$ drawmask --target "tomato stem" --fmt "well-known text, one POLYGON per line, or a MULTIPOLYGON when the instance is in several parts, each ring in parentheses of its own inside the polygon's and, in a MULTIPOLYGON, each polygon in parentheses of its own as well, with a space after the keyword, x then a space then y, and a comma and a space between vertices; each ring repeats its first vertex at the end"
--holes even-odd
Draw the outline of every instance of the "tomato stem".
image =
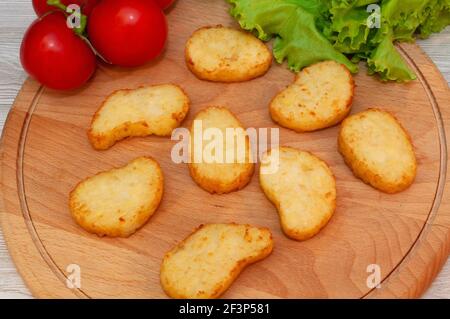
MULTIPOLYGON (((75 33, 79 35, 83 35, 85 31, 87 23, 87 19, 86 15, 82 14, 81 11, 73 10, 69 8, 65 5, 59 0, 47 0, 47 4, 51 6, 53 6, 63 11, 67 14, 69 13, 74 16, 74 17, 79 19, 79 24, 76 26, 71 26, 75 33)), ((68 22, 68 27, 69 25, 69 20, 68 22)))
POLYGON ((67 8, 65 5, 60 2, 60 0, 47 0, 47 4, 51 6, 53 6, 62 10, 65 12, 67 8))

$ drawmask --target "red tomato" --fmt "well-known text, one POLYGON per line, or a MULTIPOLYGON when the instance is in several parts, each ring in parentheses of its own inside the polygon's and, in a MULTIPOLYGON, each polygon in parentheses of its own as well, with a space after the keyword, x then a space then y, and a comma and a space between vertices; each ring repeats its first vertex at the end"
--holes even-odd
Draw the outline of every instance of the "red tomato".
POLYGON ((90 41, 94 47, 102 57, 111 63, 116 65, 128 67, 138 66, 144 64, 157 56, 163 51, 167 37, 168 32, 166 19, 162 11, 154 1, 144 0, 103 0, 95 7, 91 13, 87 28, 90 41))
POLYGON ((176 0, 155 0, 158 4, 160 7, 161 8, 164 10, 170 7, 175 1, 176 0))
POLYGON ((56 11, 38 19, 29 27, 24 36, 20 51, 20 56, 22 65, 26 72, 44 85, 53 89, 66 90, 77 88, 84 84, 94 73, 96 66, 96 60, 94 54, 86 42, 67 27, 64 13, 56 11))
MULTIPOLYGON (((88 16, 92 10, 93 8, 100 0, 61 0, 61 3, 67 6, 70 4, 76 4, 80 5, 83 14, 84 14, 88 16)), ((39 17, 48 12, 52 11, 57 10, 57 8, 53 6, 51 6, 47 4, 47 0, 33 0, 33 7, 36 13, 39 17)), ((156 1, 160 1, 162 0, 158 0, 156 1)))

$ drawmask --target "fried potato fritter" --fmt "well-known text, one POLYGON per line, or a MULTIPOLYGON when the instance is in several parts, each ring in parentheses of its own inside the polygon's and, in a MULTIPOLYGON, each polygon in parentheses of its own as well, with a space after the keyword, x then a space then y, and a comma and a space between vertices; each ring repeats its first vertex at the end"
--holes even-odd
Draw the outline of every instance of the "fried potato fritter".
POLYGON ((241 189, 247 185, 251 179, 254 169, 249 138, 245 130, 237 119, 227 108, 221 107, 208 107, 197 114, 191 127, 190 158, 189 168, 191 176, 197 184, 208 192, 220 194, 227 193, 241 189), (216 130, 216 134, 207 140, 208 130, 212 133, 216 130), (217 142, 218 147, 214 149, 210 146, 217 142), (234 133, 230 135, 231 129, 234 133), (221 157, 218 151, 221 150, 221 157), (196 126, 196 123, 202 126, 196 126))
POLYGON ((130 89, 116 91, 106 98, 102 105, 94 115, 88 134, 89 140, 95 149, 102 150, 108 149, 118 141, 127 137, 147 136, 152 134, 160 136, 170 136, 173 130, 179 126, 186 116, 189 110, 189 100, 187 96, 181 88, 175 85, 168 84, 163 85, 147 86, 136 89, 128 90, 130 89))
POLYGON ((258 39, 251 34, 246 32, 221 26, 214 27, 204 27, 195 31, 187 43, 185 51, 187 66, 199 79, 217 82, 238 82, 247 81, 265 74, 271 65, 272 59, 272 54, 263 42, 258 39))
POLYGON ((296 240, 305 240, 315 236, 328 222, 336 209, 336 185, 334 177, 330 169, 326 163, 312 154, 288 147, 281 147, 268 151, 262 158, 260 172, 260 184, 266 196, 277 207, 283 232, 289 237, 296 240), (277 164, 277 171, 265 172, 268 165, 277 164))
POLYGON ((379 109, 370 109, 347 118, 342 124, 338 139, 338 145, 340 153, 342 154, 346 163, 351 169, 355 176, 377 189, 387 193, 396 193, 404 190, 412 184, 416 176, 417 164, 413 146, 409 136, 402 126, 394 116, 387 112, 379 109))
POLYGON ((79 183, 70 194, 69 206, 72 216, 79 225, 89 232, 100 236, 119 237, 128 237, 145 224, 157 209, 162 198, 163 192, 163 174, 158 163, 149 157, 139 157, 123 167, 102 172, 79 183))
POLYGON ((225 292, 246 266, 267 257, 273 249, 273 241, 271 233, 267 228, 258 228, 247 225, 229 224, 208 224, 200 227, 193 233, 166 254, 162 262, 160 276, 163 289, 171 298, 194 298, 198 299, 217 298, 225 292))
POLYGON ((320 130, 337 124, 343 120, 350 112, 354 93, 354 81, 352 75, 346 67, 334 61, 324 61, 305 68, 298 74, 293 84, 292 84, 275 96, 270 105, 270 113, 273 120, 282 126, 298 132, 306 132, 320 130))

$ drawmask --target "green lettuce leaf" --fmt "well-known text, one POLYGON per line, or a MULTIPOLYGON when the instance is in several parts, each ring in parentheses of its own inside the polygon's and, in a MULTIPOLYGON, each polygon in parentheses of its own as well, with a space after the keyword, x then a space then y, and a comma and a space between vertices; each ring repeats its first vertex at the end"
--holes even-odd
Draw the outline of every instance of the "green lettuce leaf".
POLYGON ((432 33, 436 33, 442 31, 446 26, 450 25, 450 0, 436 0, 426 9, 428 12, 428 16, 426 20, 419 26, 418 30, 418 34, 420 38, 428 38, 432 33))
POLYGON ((329 30, 325 30, 325 33, 336 49, 347 54, 352 54, 367 50, 367 43, 372 30, 367 26, 367 22, 371 13, 367 11, 367 6, 370 4, 375 4, 379 2, 379 0, 332 0, 330 10, 332 23, 330 25, 329 30))
POLYGON ((416 76, 395 48, 395 42, 414 41, 416 35, 423 38, 428 37, 431 33, 440 31, 450 24, 450 0, 226 0, 232 4, 231 14, 240 24, 243 29, 255 32, 258 37, 265 41, 274 39, 273 51, 276 61, 280 63, 287 59, 289 68, 295 72, 311 64, 324 60, 334 60, 347 66, 351 72, 357 72, 357 62, 367 61, 369 74, 378 74, 381 80, 391 80, 400 82, 414 80, 416 76), (369 17, 372 13, 368 11, 368 5, 379 5, 381 9, 380 28, 370 28, 367 24, 369 17))
POLYGON ((383 0, 382 5, 382 26, 392 31, 394 40, 405 41, 414 41, 414 34, 417 28, 425 21, 429 14, 427 10, 436 0, 410 0, 406 1, 402 0, 383 0))
POLYGON ((325 60, 334 60, 346 65, 352 73, 358 72, 358 67, 354 64, 342 53, 335 49, 325 36, 320 32, 320 28, 324 28, 325 24, 324 16, 328 12, 327 1, 312 0, 228 0, 233 6, 230 12, 239 22, 243 29, 256 32, 259 38, 266 41, 275 38, 273 49, 274 56, 277 62, 281 63, 286 59, 290 69, 296 72, 309 65, 325 60))
POLYGON ((386 81, 390 80, 400 82, 410 81, 416 79, 416 75, 408 66, 395 47, 392 38, 387 34, 375 49, 371 51, 371 55, 367 57, 368 71, 369 74, 378 74, 381 80, 386 81))
MULTIPOLYGON (((367 61, 370 74, 379 73, 381 80, 392 80, 400 82, 408 81, 416 79, 415 75, 397 51, 394 45, 395 41, 406 42, 411 42, 415 40, 415 33, 426 23, 423 36, 429 35, 431 29, 442 28, 442 25, 449 25, 442 19, 438 15, 445 11, 444 0, 410 0, 406 1, 402 0, 383 0, 381 4, 381 27, 373 37, 368 40, 372 47, 367 57, 367 61), (436 24, 436 19, 439 21, 440 25, 436 24)), ((445 0, 448 4, 450 0, 445 0)))

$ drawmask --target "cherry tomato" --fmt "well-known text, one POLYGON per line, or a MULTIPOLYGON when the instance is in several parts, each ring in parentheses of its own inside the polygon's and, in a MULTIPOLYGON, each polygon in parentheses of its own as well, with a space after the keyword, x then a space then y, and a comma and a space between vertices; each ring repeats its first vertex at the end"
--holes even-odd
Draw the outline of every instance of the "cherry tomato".
POLYGON ((24 36, 20 51, 20 56, 22 65, 26 72, 44 85, 50 88, 62 90, 67 90, 77 88, 84 84, 94 73, 96 66, 96 61, 95 56, 88 44, 71 29, 66 26, 66 16, 61 11, 55 11, 38 19, 29 27, 24 36))
POLYGON ((103 0, 92 10, 87 28, 90 41, 94 47, 103 58, 113 64, 121 66, 130 67, 142 65, 156 57, 163 51, 166 41, 168 32, 166 19, 162 11, 154 1, 144 0, 103 0))
POLYGON ((166 9, 170 7, 175 1, 176 0, 153 0, 157 2, 161 9, 165 10, 166 9))
MULTIPOLYGON (((67 5, 72 4, 77 4, 81 7, 82 13, 88 16, 94 7, 100 0, 61 0, 61 3, 67 6, 67 5)), ((39 17, 43 15, 48 12, 52 11, 57 10, 57 8, 53 6, 51 6, 47 4, 47 0, 33 0, 33 7, 36 13, 39 17)), ((156 0, 159 1, 165 1, 163 0, 156 0)))

